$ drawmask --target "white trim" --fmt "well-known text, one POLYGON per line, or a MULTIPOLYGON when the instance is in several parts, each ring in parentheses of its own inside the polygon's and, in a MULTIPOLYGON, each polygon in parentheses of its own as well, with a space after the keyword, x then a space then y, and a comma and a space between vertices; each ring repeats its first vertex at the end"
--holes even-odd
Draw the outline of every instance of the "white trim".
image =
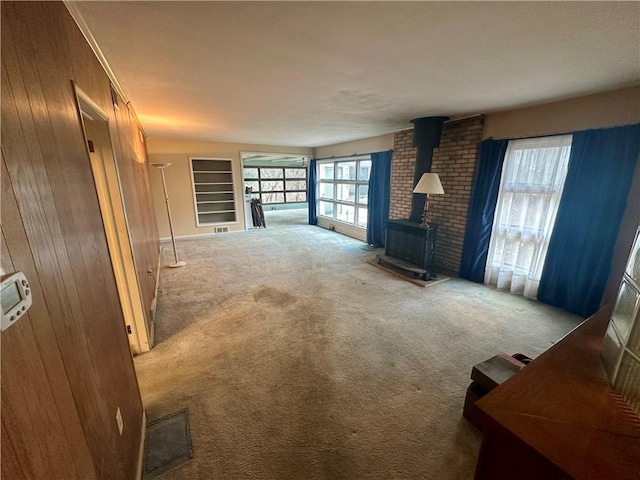
MULTIPOLYGON (((239 216, 239 202, 236 185, 237 180, 236 169, 233 159, 228 157, 215 157, 189 156, 189 165, 193 198, 193 208, 197 228, 208 227, 214 227, 226 225, 240 225, 239 216), (231 173, 231 192, 224 192, 233 194, 233 201, 234 207, 235 221, 228 221, 212 223, 201 223, 199 217, 197 196, 195 179, 194 174, 196 172, 201 173, 202 171, 193 171, 193 160, 203 160, 224 161, 229 162, 231 169, 229 172, 208 172, 211 173, 231 173)), ((205 213, 223 213, 221 212, 202 212, 205 213)), ((216 192, 210 192, 215 194, 216 192)))
POLYGON ((303 153, 295 152, 291 153, 277 152, 255 151, 244 151, 240 150, 240 158, 243 163, 244 161, 243 155, 271 155, 275 156, 280 155, 284 156, 289 157, 295 156, 303 158, 303 160, 310 161, 313 157, 313 155, 308 153, 303 153))
POLYGON ((316 165, 325 163, 340 162, 345 162, 363 160, 371 160, 371 153, 364 153, 360 154, 355 154, 344 156, 335 156, 326 158, 316 159, 316 165))
POLYGON ((325 229, 332 230, 338 233, 366 242, 366 228, 359 227, 340 221, 318 216, 317 226, 325 229))
MULTIPOLYGON (((183 235, 175 236, 176 239, 185 239, 205 237, 222 235, 242 233, 246 233, 248 231, 243 229, 239 229, 237 230, 230 230, 226 232, 210 232, 194 234, 183 235)), ((171 237, 160 237, 160 242, 165 243, 171 241, 171 237)))
POLYGON ((158 295, 160 279, 160 275, 162 255, 162 247, 163 246, 159 245, 157 266, 155 278, 154 295, 150 307, 149 343, 150 348, 154 347, 155 341, 155 323, 157 304, 158 295))
POLYGON ((149 335, 134 255, 129 234, 130 230, 124 206, 112 138, 110 134, 108 115, 72 81, 76 97, 76 104, 80 115, 83 136, 87 139, 87 125, 82 117, 82 112, 88 110, 92 118, 99 117, 99 121, 95 121, 96 134, 101 141, 96 142, 96 152, 90 152, 86 144, 87 155, 90 162, 95 188, 99 203, 106 239, 119 297, 124 323, 130 326, 132 333, 127 335, 130 346, 135 354, 150 351, 149 335), (101 134, 101 124, 103 129, 101 134))
POLYGON ((145 443, 146 439, 146 431, 147 419, 146 410, 143 409, 142 421, 140 442, 138 455, 137 464, 136 480, 142 480, 143 471, 144 463, 145 443))
POLYGON ((114 88, 120 96, 124 99, 127 104, 129 100, 117 79, 107 60, 79 10, 75 1, 63 0, 63 2, 67 9, 88 43, 111 82, 114 88))
MULTIPOLYGON (((63 3, 86 40, 110 81, 117 94, 124 100, 125 105, 129 105, 131 101, 129 99, 110 66, 106 58, 97 42, 84 18, 76 5, 80 2, 75 1, 63 0, 63 3)), ((139 120, 137 114, 133 108, 129 108, 129 112, 133 115, 143 137, 147 137, 146 133, 139 120)))
POLYGON ((86 115, 91 121, 96 121, 90 114, 90 113, 104 121, 108 123, 109 119, 107 115, 88 95, 77 86, 74 81, 75 91, 78 99, 83 101, 93 111, 89 113, 82 109, 82 105, 78 101, 78 105, 82 114, 86 115))
MULTIPOLYGON (((325 159, 316 163, 317 174, 316 185, 317 191, 316 195, 317 215, 318 220, 324 219, 327 224, 332 224, 333 229, 338 231, 337 224, 333 225, 336 222, 342 223, 349 231, 353 228, 364 230, 366 235, 366 228, 357 224, 355 219, 359 217, 359 209, 364 208, 368 209, 368 202, 365 204, 358 201, 361 186, 369 186, 369 179, 365 180, 358 179, 361 162, 372 162, 371 155, 366 154, 346 158, 332 159, 325 159), (353 207, 354 211, 354 219, 353 223, 344 221, 337 218, 337 207, 333 211, 333 216, 331 217, 321 215, 319 206, 321 202, 331 203, 336 207, 339 205, 353 207), (337 166, 342 163, 356 163, 356 180, 337 179, 337 166), (337 194, 339 185, 354 185, 355 194, 355 198, 353 202, 338 199, 337 194), (320 168, 324 165, 333 165, 333 179, 327 179, 320 178, 320 168), (325 198, 320 195, 320 184, 333 185, 333 193, 332 198, 325 198)), ((360 238, 360 233, 354 230, 353 234, 347 234, 356 238, 360 238)))

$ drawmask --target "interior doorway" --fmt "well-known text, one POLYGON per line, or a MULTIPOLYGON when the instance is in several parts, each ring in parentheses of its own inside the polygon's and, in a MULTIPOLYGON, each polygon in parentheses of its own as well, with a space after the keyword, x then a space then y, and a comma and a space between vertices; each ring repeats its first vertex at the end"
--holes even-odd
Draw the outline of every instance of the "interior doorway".
POLYGON ((267 228, 285 224, 299 223, 308 224, 308 207, 307 198, 310 155, 245 152, 241 152, 243 183, 245 191, 244 205, 246 230, 255 227, 251 213, 251 201, 259 201, 263 211, 267 228))
POLYGON ((109 131, 108 117, 82 90, 75 86, 78 107, 81 115, 87 148, 90 160, 110 255, 126 329, 132 353, 136 354, 149 351, 153 344, 154 325, 152 315, 145 315, 128 228, 118 173, 109 131))

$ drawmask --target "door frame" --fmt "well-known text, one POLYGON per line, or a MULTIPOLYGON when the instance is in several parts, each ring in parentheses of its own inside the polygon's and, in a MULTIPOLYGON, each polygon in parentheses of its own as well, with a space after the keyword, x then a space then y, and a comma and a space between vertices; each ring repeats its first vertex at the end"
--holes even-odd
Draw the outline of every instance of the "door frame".
POLYGON ((89 96, 73 82, 88 157, 90 161, 113 270, 130 347, 133 355, 149 351, 153 345, 153 322, 147 321, 132 248, 124 203, 109 125, 109 117, 89 96), (96 137, 91 146, 87 134, 86 120, 91 121, 96 128, 96 137))

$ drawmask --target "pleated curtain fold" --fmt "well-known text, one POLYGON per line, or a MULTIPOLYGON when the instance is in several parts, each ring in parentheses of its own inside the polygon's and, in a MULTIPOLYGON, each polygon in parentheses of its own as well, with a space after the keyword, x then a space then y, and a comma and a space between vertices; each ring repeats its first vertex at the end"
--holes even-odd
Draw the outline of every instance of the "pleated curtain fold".
MULTIPOLYGON (((538 299, 546 303, 560 307, 587 318, 598 310, 609 276, 615 243, 618 235, 634 173, 640 161, 640 124, 619 127, 574 132, 567 177, 556 221, 540 283, 538 299)), ((638 209, 637 204, 628 207, 638 209)))
POLYGON ((308 223, 311 225, 317 225, 317 178, 316 161, 315 159, 311 159, 309 164, 307 201, 308 203, 308 223))
POLYGON ((385 243, 385 225, 389 217, 390 200, 391 168, 392 157, 393 151, 376 152, 371 154, 371 171, 369 179, 368 197, 367 228, 366 233, 367 239, 367 243, 376 247, 383 247, 385 243))

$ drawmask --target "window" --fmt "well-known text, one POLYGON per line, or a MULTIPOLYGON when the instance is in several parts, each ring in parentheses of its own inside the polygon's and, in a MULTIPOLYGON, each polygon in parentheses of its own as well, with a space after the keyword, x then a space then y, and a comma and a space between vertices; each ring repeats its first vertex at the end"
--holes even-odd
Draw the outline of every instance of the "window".
POLYGON ((548 137, 510 141, 506 152, 491 236, 485 275, 485 282, 536 299, 538 286, 559 204, 566 175, 572 139, 571 134, 553 137, 548 137))
POLYGON ((631 407, 637 415, 640 415, 640 362, 640 227, 639 227, 629 256, 616 302, 603 344, 602 355, 610 381, 631 407))
POLYGON ((317 165, 318 173, 318 216, 346 223, 363 228, 367 227, 367 219, 368 185, 371 168, 371 158, 367 156, 355 159, 351 158, 342 160, 319 161, 317 165))
POLYGON ((307 201, 307 169, 303 167, 244 167, 244 182, 246 187, 250 187, 254 198, 259 198, 263 204, 300 203, 307 201))

